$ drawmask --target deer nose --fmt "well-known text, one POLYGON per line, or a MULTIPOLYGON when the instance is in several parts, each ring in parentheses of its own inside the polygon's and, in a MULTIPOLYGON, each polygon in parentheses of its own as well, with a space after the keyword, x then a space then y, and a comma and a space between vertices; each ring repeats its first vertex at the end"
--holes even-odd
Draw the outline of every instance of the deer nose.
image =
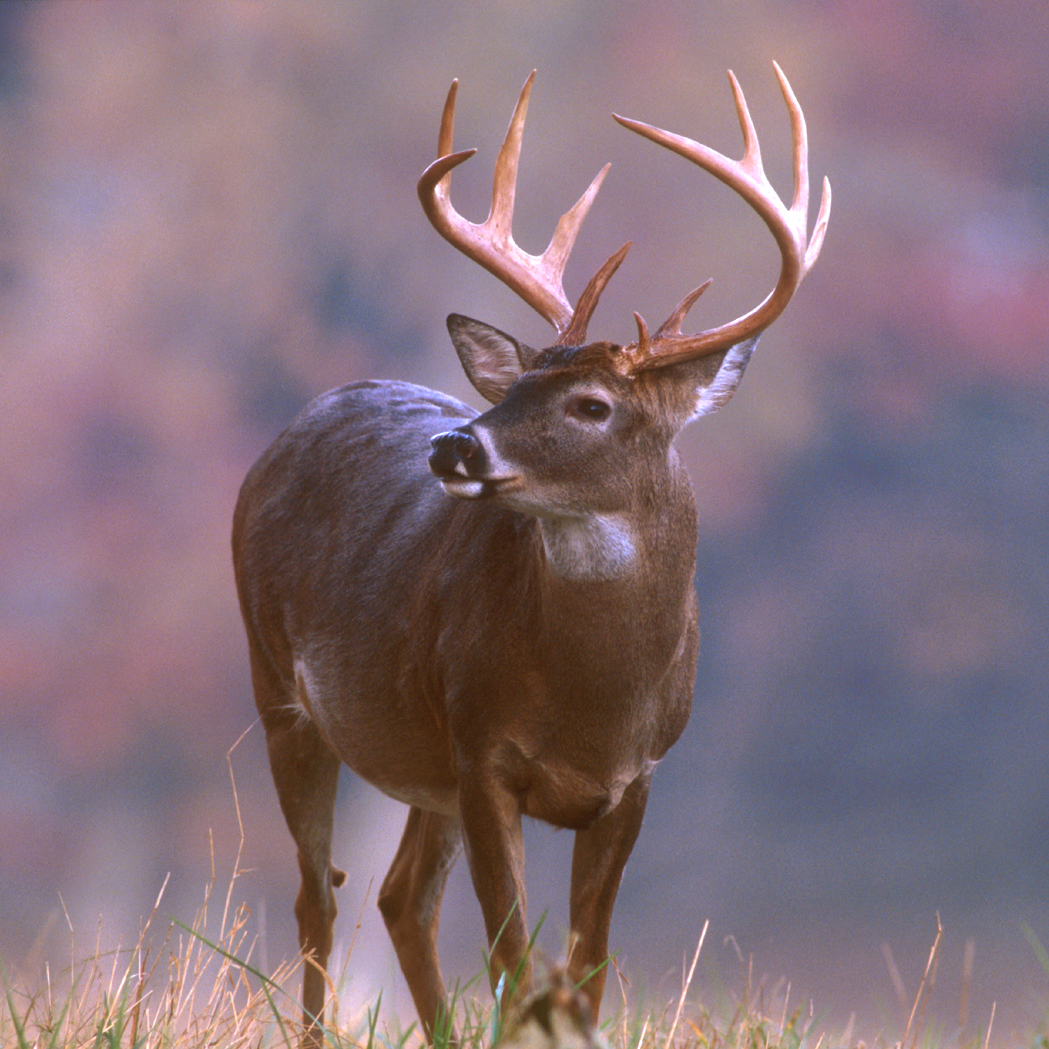
POLYGON ((453 430, 435 435, 430 439, 431 449, 428 462, 432 471, 437 476, 453 474, 468 476, 478 473, 483 461, 483 450, 480 442, 471 432, 464 430, 453 430))

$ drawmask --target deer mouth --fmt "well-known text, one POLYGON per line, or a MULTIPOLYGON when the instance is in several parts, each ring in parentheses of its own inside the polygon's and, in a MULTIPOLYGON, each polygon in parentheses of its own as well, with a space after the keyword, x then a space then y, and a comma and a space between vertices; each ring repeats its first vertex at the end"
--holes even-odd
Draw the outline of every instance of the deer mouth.
POLYGON ((436 475, 445 493, 457 498, 476 500, 496 498, 517 491, 521 486, 520 479, 515 476, 487 478, 470 477, 459 473, 444 473, 436 475))

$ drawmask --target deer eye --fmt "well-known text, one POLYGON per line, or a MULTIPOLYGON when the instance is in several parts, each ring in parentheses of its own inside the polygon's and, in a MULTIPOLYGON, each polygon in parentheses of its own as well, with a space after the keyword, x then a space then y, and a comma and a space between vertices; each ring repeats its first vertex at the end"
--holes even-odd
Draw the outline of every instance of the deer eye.
POLYGON ((592 397, 578 397, 571 403, 571 412, 579 418, 589 421, 599 422, 608 418, 612 410, 611 406, 605 401, 592 397))

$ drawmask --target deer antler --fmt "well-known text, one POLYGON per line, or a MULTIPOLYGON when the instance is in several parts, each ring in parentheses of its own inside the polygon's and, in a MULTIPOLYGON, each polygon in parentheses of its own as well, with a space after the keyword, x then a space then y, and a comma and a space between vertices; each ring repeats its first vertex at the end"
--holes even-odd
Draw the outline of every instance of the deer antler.
POLYGON ((468 221, 453 208, 450 201, 450 177, 453 169, 471 157, 477 150, 452 152, 455 102, 458 81, 453 81, 443 110, 438 143, 438 158, 425 170, 418 183, 418 194, 426 215, 438 232, 459 250, 494 274, 550 323, 558 332, 558 345, 577 345, 585 342, 586 329, 601 292, 625 256, 629 243, 612 256, 590 281, 573 311, 562 286, 563 272, 579 230, 610 165, 601 170, 574 206, 560 218, 548 247, 540 257, 525 253, 513 240, 511 228, 520 148, 530 93, 536 75, 534 70, 524 84, 496 163, 491 210, 487 219, 479 225, 468 221))
POLYGON ((778 282, 764 301, 748 313, 724 325, 690 336, 681 335, 680 326, 686 314, 709 284, 709 280, 688 295, 652 337, 643 320, 637 313, 638 341, 625 348, 632 372, 662 367, 722 350, 764 330, 780 315, 819 254, 830 213, 831 197, 830 183, 825 177, 820 208, 811 239, 806 232, 809 195, 806 124, 800 105, 779 65, 773 64, 790 116, 793 143, 794 195, 791 206, 787 209, 769 182, 762 165, 757 135, 740 85, 730 70, 729 75, 744 140, 744 157, 736 162, 707 146, 646 124, 613 115, 620 124, 685 157, 714 175, 743 197, 766 223, 780 247, 782 264, 778 282))

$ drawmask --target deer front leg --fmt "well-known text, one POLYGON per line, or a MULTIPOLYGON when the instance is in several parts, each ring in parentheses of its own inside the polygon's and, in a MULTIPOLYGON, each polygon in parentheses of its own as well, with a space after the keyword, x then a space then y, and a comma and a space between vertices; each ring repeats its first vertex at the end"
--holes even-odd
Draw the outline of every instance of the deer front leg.
POLYGON ((494 993, 505 973, 501 1004, 504 1008, 531 988, 531 963, 527 955, 528 938, 525 909, 524 856, 520 807, 514 794, 493 775, 472 775, 460 779, 459 804, 464 843, 475 891, 481 906, 490 950, 490 977, 494 993))
POLYGON ((570 898, 570 924, 572 940, 568 963, 568 976, 573 984, 578 985, 589 1000, 593 1022, 597 1021, 607 973, 608 935, 611 917, 623 870, 637 838, 643 819, 650 782, 650 773, 645 773, 629 785, 616 808, 576 834, 573 852, 570 898))

